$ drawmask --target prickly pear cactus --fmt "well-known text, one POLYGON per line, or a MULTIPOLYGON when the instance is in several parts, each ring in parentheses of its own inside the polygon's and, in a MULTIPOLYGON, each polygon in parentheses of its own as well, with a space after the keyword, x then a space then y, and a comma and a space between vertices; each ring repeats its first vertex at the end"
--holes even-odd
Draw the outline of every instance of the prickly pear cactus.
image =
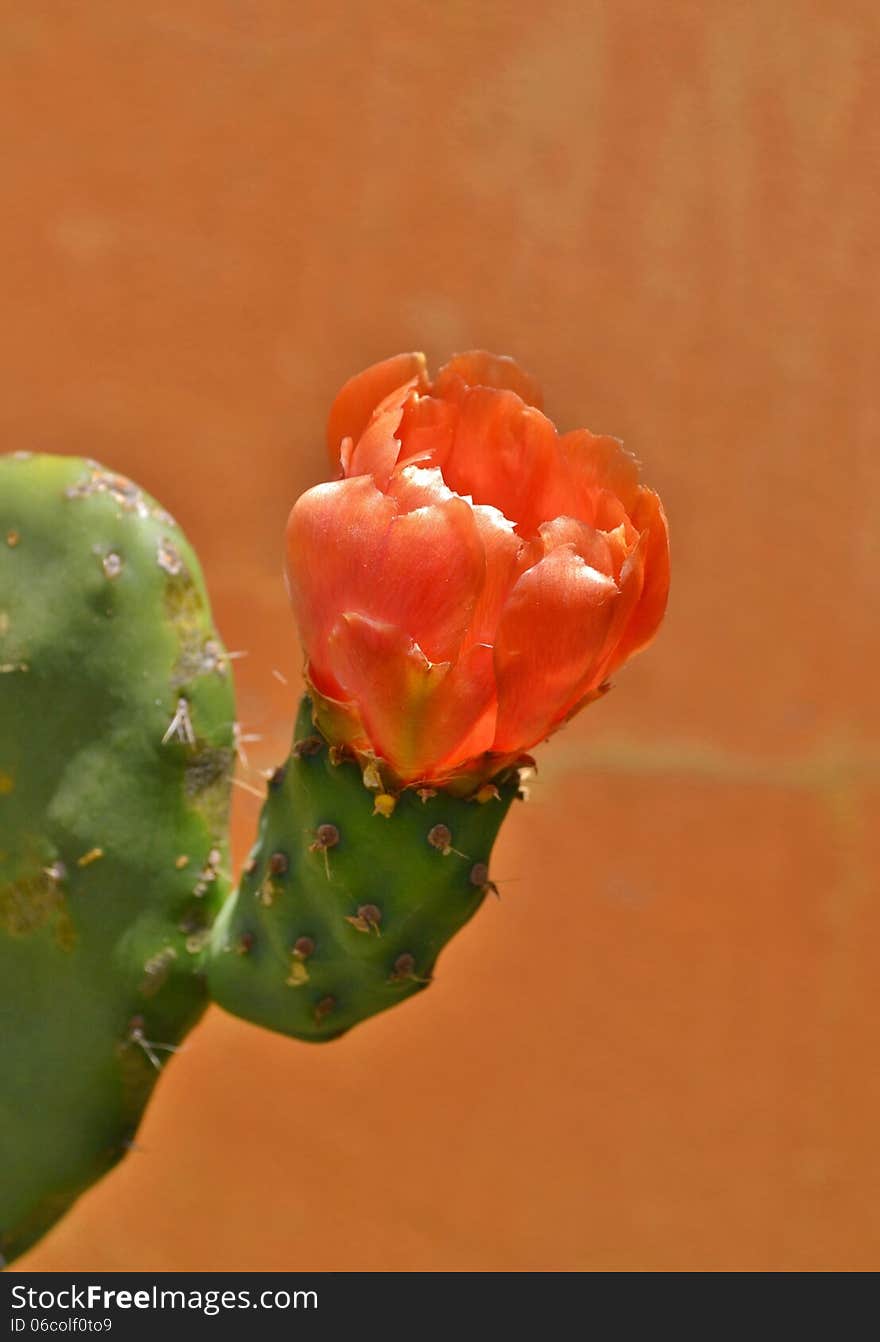
POLYGON ((483 790, 480 802, 428 790, 405 790, 396 801, 369 791, 355 762, 339 758, 312 724, 310 701, 303 701, 290 758, 272 777, 259 828, 237 895, 228 901, 214 925, 208 971, 211 996, 230 1012, 302 1040, 323 1041, 337 1037, 355 1024, 424 988, 430 981, 436 957, 448 940, 473 916, 492 886, 488 866, 491 847, 519 783, 516 771, 483 790))
POLYGON ((85 461, 19 454, 0 458, 0 1253, 9 1259, 33 1242, 85 1188, 125 1153, 160 1070, 207 1001, 199 967, 211 924, 225 892, 226 826, 233 748, 233 694, 224 651, 214 630, 197 559, 173 520, 135 485, 85 461))

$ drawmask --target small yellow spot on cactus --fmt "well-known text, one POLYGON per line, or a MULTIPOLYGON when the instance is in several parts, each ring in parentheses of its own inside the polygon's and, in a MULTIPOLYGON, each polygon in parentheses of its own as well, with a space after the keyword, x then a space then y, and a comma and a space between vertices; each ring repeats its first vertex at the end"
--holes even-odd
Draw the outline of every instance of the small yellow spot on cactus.
POLYGON ((15 548, 20 542, 20 534, 14 530, 10 530, 7 532, 6 541, 7 545, 11 548, 15 548))
POLYGON ((190 861, 190 857, 184 854, 177 857, 175 861, 175 865, 176 869, 181 870, 188 866, 190 861))
POLYGON ((8 795, 14 790, 14 779, 10 774, 0 770, 0 795, 8 795))
POLYGON ((286 986, 299 987, 305 985, 309 980, 309 973, 306 965, 303 959, 295 952, 294 952, 290 962, 288 976, 286 980, 286 986))
POLYGON ((381 815, 386 818, 390 818, 394 811, 398 800, 393 795, 386 793, 379 793, 375 798, 373 812, 374 815, 381 815))
POLYGON ((302 986, 309 981, 309 974, 305 962, 315 949, 315 944, 311 937, 303 936, 298 938, 291 952, 291 958, 288 977, 286 981, 287 986, 296 987, 302 986))
POLYGON ((104 854, 104 850, 100 847, 94 847, 77 860, 77 864, 80 868, 84 868, 103 858, 104 854))
POLYGON ((491 800, 500 800, 500 794, 496 786, 490 783, 486 783, 475 793, 475 800, 483 805, 491 800))

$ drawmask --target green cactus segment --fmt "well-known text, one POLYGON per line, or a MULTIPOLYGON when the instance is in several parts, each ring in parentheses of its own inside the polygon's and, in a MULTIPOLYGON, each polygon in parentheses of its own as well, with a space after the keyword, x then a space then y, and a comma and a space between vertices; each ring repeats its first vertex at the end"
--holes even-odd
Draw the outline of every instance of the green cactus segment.
POLYGON ((83 1190, 127 1151, 158 1074, 205 1006, 202 958, 211 925, 225 893, 226 823, 233 760, 234 702, 226 656, 213 627, 197 559, 174 521, 138 487, 88 461, 18 454, 0 458, 0 1254, 9 1259, 32 1243, 83 1190))
POLYGON ((514 770, 506 781, 496 780, 497 794, 482 802, 411 790, 403 791, 390 818, 373 812, 375 796, 364 785, 359 767, 352 761, 334 762, 334 753, 313 726, 309 699, 304 699, 288 763, 271 778, 257 837, 237 895, 226 903, 214 927, 207 975, 212 998, 232 1013, 269 1028, 308 1041, 333 1039, 359 1022, 414 995, 430 982, 438 952, 477 910, 491 887, 488 870, 491 847, 519 784, 514 770))

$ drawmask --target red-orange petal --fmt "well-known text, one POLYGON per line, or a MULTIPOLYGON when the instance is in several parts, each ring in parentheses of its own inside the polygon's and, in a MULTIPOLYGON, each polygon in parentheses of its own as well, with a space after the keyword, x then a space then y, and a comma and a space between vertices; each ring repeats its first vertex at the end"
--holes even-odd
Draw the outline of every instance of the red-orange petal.
POLYGON ((644 554, 644 579, 639 601, 618 645, 614 659, 616 665, 645 648, 655 636, 666 610, 670 581, 670 565, 668 524, 659 495, 646 488, 642 488, 632 513, 632 522, 641 534, 641 548, 644 554))
POLYGON ((410 397, 405 406, 398 436, 401 442, 399 462, 401 466, 414 464, 443 466, 451 449, 458 417, 458 404, 429 395, 418 394, 410 397))
POLYGON ((558 466, 556 433, 552 423, 539 411, 527 405, 514 393, 477 387, 467 391, 461 403, 459 418, 452 447, 443 469, 445 479, 457 493, 471 496, 475 503, 490 504, 501 510, 523 536, 531 534, 543 517, 535 517, 535 501, 558 466))
POLYGON ((536 380, 522 369, 511 356, 498 356, 483 350, 472 350, 453 356, 439 371, 433 383, 433 390, 438 395, 457 394, 460 384, 470 387, 483 387, 513 391, 527 404, 541 409, 543 405, 542 391, 536 380))
POLYGON ((377 589, 370 604, 360 607, 362 611, 393 622, 417 642, 430 661, 438 662, 456 657, 485 579, 485 557, 471 507, 455 495, 438 503, 396 516, 389 529, 387 542, 374 578, 377 589))
POLYGON ((465 640, 466 644, 482 643, 493 644, 503 608, 517 579, 528 563, 525 544, 515 532, 511 523, 495 508, 485 505, 476 505, 472 511, 485 555, 485 577, 465 640))
POLYGON ((411 512, 417 509, 446 501, 456 496, 444 481, 441 471, 437 468, 411 465, 395 471, 387 486, 387 493, 395 499, 399 514, 411 512))
POLYGON ((392 391, 375 409, 366 427, 350 452, 345 449, 349 438, 342 439, 341 458, 345 476, 371 474, 379 488, 385 489, 397 461, 401 446, 400 437, 400 427, 405 405, 416 385, 415 378, 392 391))
POLYGON ((425 357, 421 352, 399 354, 370 366, 347 381, 337 395, 331 407, 327 424, 327 446, 332 463, 338 463, 341 443, 346 436, 357 443, 377 406, 397 388, 415 378, 420 385, 425 385, 427 381, 425 357))
POLYGON ((471 735, 475 723, 486 716, 494 695, 491 656, 487 649, 473 650, 456 665, 431 663, 419 648, 398 626, 346 612, 340 618, 330 636, 329 649, 335 676, 357 706, 375 753, 389 764, 404 783, 432 777, 441 761, 457 757, 457 746, 471 735))
POLYGON ((600 491, 607 490, 618 498, 627 512, 635 505, 639 487, 639 463, 618 439, 605 435, 596 435, 583 428, 562 435, 559 440, 562 461, 570 483, 571 495, 570 510, 586 521, 597 524, 593 501, 600 491))
POLYGON ((380 492, 369 475, 322 484, 304 493, 291 510, 286 533, 286 574, 289 593, 306 653, 319 677, 327 673, 325 646, 327 632, 342 609, 366 609, 381 581, 381 560, 389 529, 396 514, 396 503, 380 492))
POLYGON ((619 591, 612 579, 587 565, 570 547, 566 546, 554 550, 519 579, 501 616, 495 648, 495 666, 499 706, 494 751, 526 750, 545 737, 564 714, 602 654, 619 591))
POLYGON ((539 534, 545 554, 563 545, 569 545, 588 565, 612 578, 616 577, 614 555, 607 536, 587 523, 568 516, 560 516, 540 525, 539 534))
POLYGON ((394 624, 418 644, 433 662, 456 657, 484 582, 485 555, 471 507, 440 484, 438 502, 399 514, 397 500, 378 491, 371 476, 359 476, 315 487, 298 500, 288 522, 287 563, 288 586, 306 652, 320 674, 325 668, 324 642, 329 629, 341 612, 349 611, 394 624))
MULTIPOLYGON (((492 643, 503 606, 516 579, 527 565, 523 556, 524 544, 509 521, 492 506, 463 504, 469 509, 484 558, 484 575, 477 591, 476 602, 467 632, 463 641, 465 645, 476 643, 492 643)), ((389 484, 389 494, 395 498, 401 514, 458 498, 447 486, 439 469, 410 466, 395 472, 389 484)))
POLYGON ((647 535, 637 538, 636 544, 626 557, 616 578, 619 591, 612 619, 607 630, 604 648, 601 655, 590 671, 588 682, 578 688, 576 699, 601 685, 625 660, 628 655, 624 648, 623 639, 636 612, 644 590, 645 566, 645 557, 647 546, 647 535))

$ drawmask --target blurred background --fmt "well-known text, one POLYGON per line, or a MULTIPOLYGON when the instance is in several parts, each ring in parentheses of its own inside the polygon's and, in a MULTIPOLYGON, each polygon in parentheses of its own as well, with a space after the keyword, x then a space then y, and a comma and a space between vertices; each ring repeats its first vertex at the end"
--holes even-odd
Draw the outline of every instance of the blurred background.
MULTIPOLYGON (((342 3, 338 0, 92 0, 76 6, 1 0, 3 139, 2 447, 90 455, 136 478, 175 513, 200 551, 224 639, 249 655, 235 664, 253 779, 286 752, 301 662, 280 578, 281 532, 294 497, 324 475, 323 423, 332 395, 350 373, 398 349, 425 348, 432 363, 473 345, 513 354, 542 381, 555 420, 622 436, 668 504, 674 550, 672 606, 657 645, 619 676, 614 692, 543 749, 531 800, 509 818, 494 862, 501 892, 444 955, 432 990, 325 1048, 296 1044, 212 1011, 162 1078, 135 1152, 19 1265, 30 1270, 296 1269, 876 1270, 880 1265, 877 1030, 880 541, 878 194, 880 28, 875 5, 826 0, 729 3, 627 0, 342 3)), ((237 860, 250 844, 259 801, 237 792, 237 860)))

